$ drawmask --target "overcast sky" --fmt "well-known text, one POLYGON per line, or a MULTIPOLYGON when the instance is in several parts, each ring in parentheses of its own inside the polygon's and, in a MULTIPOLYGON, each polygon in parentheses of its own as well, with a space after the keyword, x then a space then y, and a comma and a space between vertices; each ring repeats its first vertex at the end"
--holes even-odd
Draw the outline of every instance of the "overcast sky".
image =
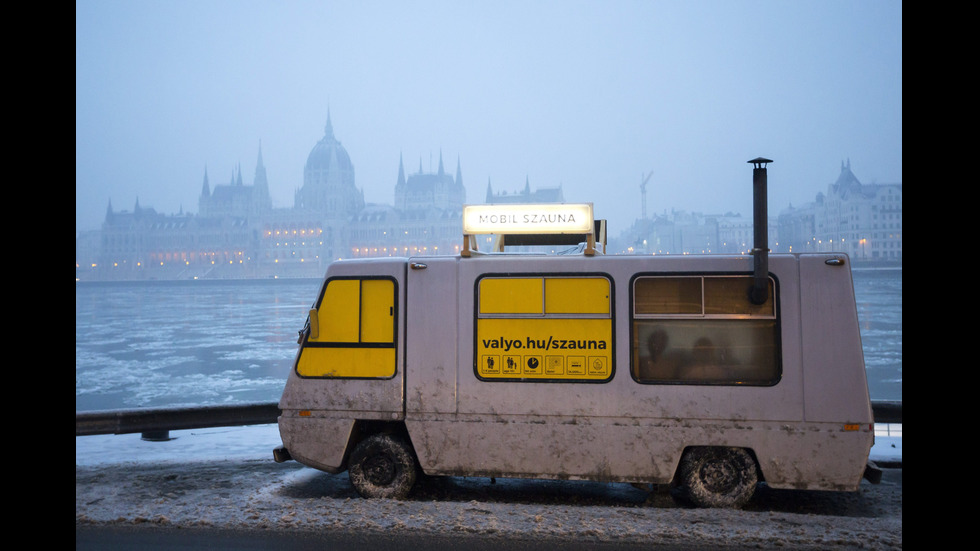
POLYGON ((862 183, 902 182, 902 3, 894 0, 649 0, 464 1, 76 0, 76 231, 100 228, 109 201, 115 210, 131 210, 136 202, 164 213, 195 212, 206 169, 212 187, 228 183, 239 166, 245 183, 252 184, 260 145, 274 206, 291 208, 309 152, 322 137, 329 112, 335 134, 350 155, 367 202, 393 204, 400 155, 408 172, 436 170, 440 153, 450 172, 460 163, 468 202, 483 203, 488 181, 497 192, 562 185, 566 202, 594 202, 596 218, 608 218, 610 235, 617 235, 641 215, 641 178, 653 171, 647 190, 647 213, 676 209, 709 213, 732 211, 751 217, 751 158, 768 156, 770 213, 810 201, 836 179, 845 160, 862 183))

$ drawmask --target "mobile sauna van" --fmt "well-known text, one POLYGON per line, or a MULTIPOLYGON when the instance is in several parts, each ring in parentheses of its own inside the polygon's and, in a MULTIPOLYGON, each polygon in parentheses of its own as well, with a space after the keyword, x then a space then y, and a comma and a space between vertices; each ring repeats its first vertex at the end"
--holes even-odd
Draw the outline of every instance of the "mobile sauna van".
POLYGON ((462 255, 340 261, 331 263, 299 340, 300 346, 279 405, 282 446, 275 450, 276 461, 292 460, 333 474, 347 470, 354 488, 365 497, 405 497, 419 474, 567 479, 679 485, 697 505, 739 507, 751 497, 760 480, 775 488, 856 491, 870 466, 873 424, 849 262, 843 254, 813 254, 653 256, 603 255, 589 205, 467 206, 462 255), (475 250, 473 236, 490 230, 520 244, 520 232, 559 240, 583 237, 584 245, 574 254, 529 255, 475 250))

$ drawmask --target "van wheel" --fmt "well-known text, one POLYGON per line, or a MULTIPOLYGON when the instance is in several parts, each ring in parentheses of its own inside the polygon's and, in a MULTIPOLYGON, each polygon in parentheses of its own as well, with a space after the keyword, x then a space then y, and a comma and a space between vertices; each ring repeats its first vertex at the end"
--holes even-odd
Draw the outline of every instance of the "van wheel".
POLYGON ((695 506, 721 508, 740 508, 753 496, 758 482, 758 472, 754 460, 746 450, 741 448, 697 447, 687 451, 681 460, 680 481, 686 496, 695 506))
POLYGON ((410 446, 401 438, 386 434, 375 434, 359 442, 351 454, 348 467, 350 481, 360 495, 367 498, 386 498, 401 499, 407 496, 417 478, 418 465, 410 446))

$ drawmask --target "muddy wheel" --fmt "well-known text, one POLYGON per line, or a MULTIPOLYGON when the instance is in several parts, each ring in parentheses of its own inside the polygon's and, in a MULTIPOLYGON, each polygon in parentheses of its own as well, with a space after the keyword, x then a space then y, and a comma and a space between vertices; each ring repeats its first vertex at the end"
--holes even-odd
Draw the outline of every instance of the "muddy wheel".
POLYGON ((758 473, 756 465, 752 457, 744 448, 700 447, 687 450, 681 461, 680 483, 686 498, 696 506, 720 508, 738 508, 744 505, 754 494, 758 480, 758 473))
POLYGON ((410 446, 401 438, 385 434, 375 434, 361 441, 351 453, 348 470, 351 483, 360 495, 367 498, 388 498, 401 499, 407 496, 417 478, 418 466, 410 446))

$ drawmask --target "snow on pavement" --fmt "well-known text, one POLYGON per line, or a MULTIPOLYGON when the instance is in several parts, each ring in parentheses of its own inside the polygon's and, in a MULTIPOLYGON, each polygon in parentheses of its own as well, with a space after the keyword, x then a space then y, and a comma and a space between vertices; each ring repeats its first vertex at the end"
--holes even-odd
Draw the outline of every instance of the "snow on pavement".
MULTIPOLYGON (((483 478, 422 478, 407 500, 363 499, 351 487, 346 474, 330 475, 292 462, 274 463, 271 450, 281 443, 276 425, 254 426, 171 431, 171 441, 143 441, 138 434, 76 437, 76 527, 107 525, 142 526, 158 528, 220 528, 321 534, 328 530, 381 532, 391 534, 452 536, 469 535, 502 541, 517 538, 560 542, 564 540, 694 546, 698 548, 778 548, 786 550, 890 550, 902 548, 902 469, 887 469, 881 485, 862 483, 860 491, 852 493, 776 490, 763 486, 743 510, 693 509, 675 502, 666 491, 645 492, 626 484, 561 481, 490 480, 483 478)), ((901 460, 901 437, 879 437, 871 458, 901 460)))

